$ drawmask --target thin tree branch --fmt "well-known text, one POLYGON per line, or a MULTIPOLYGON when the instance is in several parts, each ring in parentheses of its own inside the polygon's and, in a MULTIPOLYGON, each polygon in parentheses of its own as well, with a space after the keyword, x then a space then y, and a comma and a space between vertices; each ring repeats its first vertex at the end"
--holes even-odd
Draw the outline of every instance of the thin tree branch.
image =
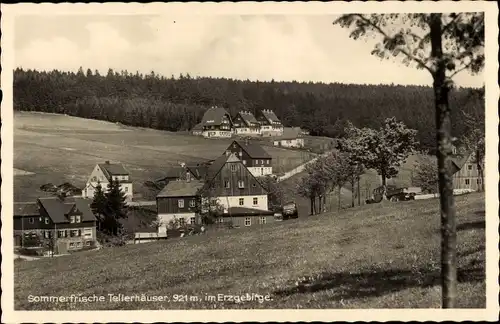
MULTIPOLYGON (((420 59, 419 59, 413 55, 403 48, 398 49, 410 59, 416 62, 422 67, 429 71, 433 76, 434 72, 430 67, 425 64, 425 62, 420 59)), ((385 37, 386 38, 392 38, 384 31, 377 25, 372 22, 372 21, 360 14, 354 14, 358 17, 385 37)))

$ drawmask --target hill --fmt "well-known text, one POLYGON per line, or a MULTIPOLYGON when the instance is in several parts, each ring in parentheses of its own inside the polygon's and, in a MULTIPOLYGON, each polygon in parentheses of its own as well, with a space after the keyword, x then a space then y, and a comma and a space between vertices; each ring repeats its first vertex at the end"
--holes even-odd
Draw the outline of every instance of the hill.
MULTIPOLYGON (((199 77, 193 78, 188 75, 173 76, 168 78, 154 73, 147 75, 125 71, 110 71, 103 77, 98 72, 82 68, 77 73, 54 70, 43 71, 16 69, 14 73, 14 110, 68 114, 73 116, 117 122, 127 125, 174 131, 182 131, 190 129, 200 121, 205 110, 214 105, 225 106, 233 117, 239 110, 247 110, 256 113, 264 109, 272 109, 286 126, 299 126, 310 130, 312 135, 340 137, 347 120, 359 127, 379 128, 386 117, 395 117, 414 129, 418 130, 418 137, 423 149, 435 150, 435 115, 433 91, 431 87, 383 85, 363 85, 332 83, 278 82, 255 82, 222 78, 199 77)), ((484 117, 484 100, 471 95, 471 89, 458 88, 452 91, 449 99, 453 122, 453 136, 460 137, 465 131, 463 111, 484 117)))
MULTIPOLYGON (((260 228, 237 229, 203 235, 80 253, 51 259, 15 263, 15 310, 123 309, 254 308, 440 308, 440 234, 439 201, 433 200, 399 203, 388 202, 354 208, 347 211, 265 225, 260 228), (29 303, 29 294, 41 296, 102 295, 107 299, 103 302, 70 304, 66 303, 29 303), (238 295, 247 293, 269 295, 270 300, 261 302, 253 301, 237 303, 233 301, 217 302, 208 297, 215 294, 238 295), (120 294, 128 295, 169 296, 171 302, 108 301, 108 294, 120 294), (184 301, 174 302, 175 295, 186 296, 184 301)), ((458 197, 456 201, 458 226, 458 308, 485 308, 485 196, 477 193, 458 197)))
MULTIPOLYGON (((232 141, 227 139, 210 139, 179 133, 127 126, 116 123, 86 119, 62 115, 32 112, 15 112, 14 117, 14 166, 16 170, 14 180, 14 201, 28 201, 47 194, 39 189, 43 184, 52 183, 57 185, 67 182, 82 188, 96 163, 101 163, 106 160, 123 163, 130 172, 134 183, 134 192, 146 198, 151 200, 153 193, 142 183, 157 179, 165 174, 165 169, 181 162, 198 162, 216 158, 222 154, 232 141)), ((263 147, 273 158, 273 168, 281 172, 287 171, 309 160, 312 156, 308 152, 265 146, 263 147)))

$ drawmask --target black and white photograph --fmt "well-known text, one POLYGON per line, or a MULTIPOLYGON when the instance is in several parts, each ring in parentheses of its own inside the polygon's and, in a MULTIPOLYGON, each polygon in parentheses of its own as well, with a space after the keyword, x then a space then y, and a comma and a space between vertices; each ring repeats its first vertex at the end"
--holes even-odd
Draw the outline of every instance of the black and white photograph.
POLYGON ((2 322, 57 321, 160 321, 175 322, 384 320, 498 320, 498 59, 498 6, 487 1, 393 2, 352 2, 268 3, 208 3, 2 4, 1 72, 2 108, 2 322))

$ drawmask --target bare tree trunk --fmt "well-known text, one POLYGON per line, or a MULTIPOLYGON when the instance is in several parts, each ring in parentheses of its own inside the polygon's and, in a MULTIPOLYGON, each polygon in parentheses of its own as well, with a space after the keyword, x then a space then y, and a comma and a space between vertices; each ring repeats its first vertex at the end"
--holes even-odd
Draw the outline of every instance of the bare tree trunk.
POLYGON ((476 150, 476 161, 479 179, 480 181, 478 188, 478 191, 483 192, 484 190, 484 174, 482 162, 483 158, 479 152, 480 151, 476 150))
POLYGON ((325 193, 323 196, 323 212, 326 212, 327 211, 326 204, 326 198, 327 194, 325 193))
POLYGON ((361 197, 360 182, 360 178, 358 175, 357 180, 357 190, 358 202, 358 206, 362 205, 361 204, 361 197))
POLYGON ((311 196, 310 199, 310 215, 314 215, 314 201, 315 201, 313 196, 311 196))
POLYGON ((352 208, 355 207, 355 179, 353 176, 351 183, 351 206, 352 208))
POLYGON ((450 155, 452 151, 451 134, 451 127, 450 108, 448 102, 448 93, 449 89, 446 83, 446 68, 442 50, 442 25, 441 14, 430 14, 430 32, 432 53, 431 56, 437 63, 437 68, 433 75, 436 113, 437 141, 437 152, 439 185, 441 212, 441 232, 442 236, 441 243, 442 308, 454 308, 457 295, 456 243, 456 226, 455 211, 452 180, 450 155))
POLYGON ((338 191, 338 209, 340 212, 341 208, 341 186, 339 186, 338 191))
POLYGON ((318 198, 318 208, 319 212, 317 213, 321 213, 322 211, 322 195, 319 195, 318 198))

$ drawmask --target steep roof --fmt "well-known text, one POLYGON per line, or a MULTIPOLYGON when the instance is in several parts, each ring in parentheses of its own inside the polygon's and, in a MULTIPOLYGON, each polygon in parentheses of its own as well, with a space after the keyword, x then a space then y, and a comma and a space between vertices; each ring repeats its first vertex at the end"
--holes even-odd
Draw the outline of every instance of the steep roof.
POLYGON ((23 217, 24 216, 39 216, 39 208, 37 203, 29 202, 23 202, 21 203, 14 203, 13 217, 14 216, 19 216, 23 217))
POLYGON ((203 117, 201 122, 202 126, 213 126, 211 125, 217 126, 222 124, 222 120, 224 116, 227 116, 230 121, 230 116, 226 109, 225 109, 221 107, 210 107, 205 113, 203 117))
POLYGON ((178 166, 174 166, 167 169, 163 177, 161 178, 179 178, 185 174, 186 170, 184 167, 178 166))
POLYGON ((101 168, 101 169, 105 175, 108 180, 110 180, 112 175, 113 176, 124 175, 129 175, 129 172, 124 168, 123 164, 115 163, 111 163, 108 161, 104 162, 106 163, 101 163, 97 165, 101 168))
POLYGON ((202 123, 199 123, 195 125, 192 129, 192 131, 199 130, 203 130, 203 126, 202 123))
POLYGON ((257 119, 255 117, 251 112, 247 111, 240 111, 238 114, 242 119, 248 126, 257 125, 258 123, 257 119))
POLYGON ((235 206, 237 207, 231 207, 229 208, 227 213, 223 213, 228 214, 232 216, 249 216, 254 215, 252 216, 267 215, 273 215, 274 213, 273 211, 256 209, 243 207, 235 206))
POLYGON ((62 199, 58 197, 44 197, 38 199, 38 200, 47 213, 54 223, 68 223, 69 221, 66 216, 71 210, 75 205, 78 210, 82 213, 82 221, 95 221, 96 219, 90 207, 91 200, 82 198, 73 198, 73 197, 62 199))
POLYGON ((180 180, 178 181, 172 181, 167 184, 160 192, 157 196, 157 198, 164 197, 176 197, 195 196, 199 189, 203 187, 203 182, 195 180, 188 181, 184 180, 180 180))
POLYGON ((277 122, 281 123, 281 122, 276 115, 272 110, 265 109, 261 111, 261 114, 270 122, 277 122))
POLYGON ((452 163, 455 167, 455 169, 453 173, 455 173, 462 169, 465 164, 469 158, 472 153, 471 151, 467 151, 462 154, 458 154, 452 155, 451 159, 452 163))
POLYGON ((216 159, 212 164, 208 166, 206 173, 206 178, 207 180, 211 180, 217 175, 224 165, 229 159, 231 157, 235 158, 234 154, 228 155, 230 156, 223 155, 216 159))
POLYGON ((255 143, 243 141, 235 141, 232 143, 236 142, 250 157, 250 158, 257 159, 268 159, 272 158, 270 154, 265 151, 260 145, 255 143))

